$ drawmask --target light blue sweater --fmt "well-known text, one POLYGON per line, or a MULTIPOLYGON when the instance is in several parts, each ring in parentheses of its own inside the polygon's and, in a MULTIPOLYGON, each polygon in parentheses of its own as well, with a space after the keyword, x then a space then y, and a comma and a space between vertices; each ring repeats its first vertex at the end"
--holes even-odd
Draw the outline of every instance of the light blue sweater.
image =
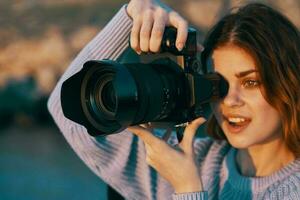
MULTIPOLYGON (((298 159, 271 175, 266 177, 243 177, 236 168, 235 157, 236 150, 229 145, 226 141, 215 141, 209 138, 199 139, 195 141, 194 149, 199 163, 199 169, 201 173, 204 191, 192 193, 174 194, 174 191, 170 184, 160 176, 157 172, 147 165, 145 158, 146 153, 143 142, 129 132, 125 131, 121 133, 104 137, 92 137, 87 133, 85 128, 65 118, 62 112, 60 97, 61 85, 63 81, 81 69, 84 62, 93 59, 117 59, 128 46, 128 39, 132 25, 131 19, 127 15, 124 5, 117 14, 95 38, 85 47, 71 64, 58 83, 50 97, 48 104, 49 111, 66 139, 78 155, 92 171, 113 187, 127 199, 145 200, 146 199, 183 199, 187 200, 202 199, 216 199, 235 200, 258 199, 276 199, 281 200, 294 199, 292 200, 300 199, 300 160, 298 159)), ((176 143, 173 136, 169 143, 176 143)))

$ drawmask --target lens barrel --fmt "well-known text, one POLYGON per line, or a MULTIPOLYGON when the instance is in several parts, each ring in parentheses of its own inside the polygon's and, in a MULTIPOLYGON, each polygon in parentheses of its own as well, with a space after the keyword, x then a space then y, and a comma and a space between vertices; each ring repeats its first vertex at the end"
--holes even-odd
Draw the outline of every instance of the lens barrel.
POLYGON ((80 105, 76 105, 81 108, 82 112, 77 114, 73 112, 75 108, 68 108, 67 103, 71 101, 67 95, 62 95, 63 110, 66 116, 73 118, 83 114, 85 117, 80 117, 89 133, 93 135, 104 135, 118 132, 130 125, 140 124, 151 121, 158 121, 165 118, 176 111, 176 116, 188 106, 189 98, 190 97, 188 83, 182 70, 178 65, 169 59, 164 59, 148 64, 130 64, 122 65, 116 62, 110 60, 92 61, 85 63, 84 68, 76 75, 74 75, 75 79, 64 81, 62 88, 62 94, 81 92, 75 96, 80 96, 80 105), (80 88, 76 89, 73 87, 76 83, 69 83, 74 81, 80 82, 80 88))
POLYGON ((89 134, 93 136, 117 133, 129 126, 148 122, 161 121, 180 123, 186 122, 198 117, 195 110, 199 110, 198 106, 204 103, 224 97, 227 93, 228 87, 226 80, 217 74, 207 75, 191 74, 187 74, 175 63, 168 58, 164 58, 148 64, 134 63, 136 64, 121 64, 112 60, 90 61, 85 63, 83 69, 65 81, 62 86, 61 95, 61 101, 64 115, 68 118, 86 127, 89 134))

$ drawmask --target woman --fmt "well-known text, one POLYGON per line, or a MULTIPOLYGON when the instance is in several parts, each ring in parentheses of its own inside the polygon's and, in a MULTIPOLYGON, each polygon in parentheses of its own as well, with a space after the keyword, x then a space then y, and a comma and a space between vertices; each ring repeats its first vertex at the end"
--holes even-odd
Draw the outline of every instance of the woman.
POLYGON ((198 127, 206 120, 199 118, 191 122, 185 129, 183 140, 177 145, 167 143, 149 130, 139 126, 130 127, 121 133, 104 137, 90 137, 85 128, 65 118, 62 113, 59 96, 62 82, 80 69, 85 61, 92 59, 117 59, 128 46, 127 39, 130 34, 132 48, 139 52, 158 52, 165 25, 171 25, 178 29, 176 45, 179 50, 183 47, 187 34, 187 22, 174 11, 157 1, 145 0, 131 0, 127 7, 123 7, 103 30, 86 46, 72 63, 57 85, 49 100, 48 107, 56 122, 69 143, 88 166, 105 181, 128 199, 296 199, 300 199, 300 151, 299 147, 300 139, 300 102, 299 98, 300 72, 300 37, 296 28, 280 14, 269 7, 259 4, 250 4, 225 17, 215 25, 205 41, 202 56, 203 71, 215 71, 223 75, 229 83, 229 91, 225 98, 212 104, 213 115, 207 122, 208 131, 213 137, 194 140, 194 136, 198 127))

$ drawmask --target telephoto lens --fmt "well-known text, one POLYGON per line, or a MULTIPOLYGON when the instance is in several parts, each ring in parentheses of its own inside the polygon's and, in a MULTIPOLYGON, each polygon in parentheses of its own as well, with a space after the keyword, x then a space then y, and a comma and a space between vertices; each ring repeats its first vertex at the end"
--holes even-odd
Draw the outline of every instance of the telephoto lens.
POLYGON ((64 115, 71 120, 84 126, 90 135, 95 136, 117 133, 123 130, 129 126, 150 122, 169 122, 173 124, 180 124, 193 120, 201 115, 201 106, 205 103, 223 98, 227 94, 228 88, 228 83, 221 75, 214 73, 202 75, 190 69, 195 68, 196 58, 196 35, 194 30, 189 29, 188 37, 186 45, 183 50, 179 52, 174 45, 176 38, 176 31, 173 29, 166 29, 162 43, 162 49, 175 55, 182 55, 187 62, 183 68, 166 56, 148 63, 120 63, 116 61, 108 60, 91 60, 86 62, 81 70, 63 82, 61 92, 61 102, 64 115))
POLYGON ((63 83, 61 95, 63 111, 66 117, 76 122, 84 125, 92 135, 103 135, 118 132, 130 125, 139 124, 151 121, 158 121, 168 117, 171 113, 176 117, 188 107, 190 93, 187 80, 181 68, 175 63, 169 59, 162 59, 153 63, 145 64, 121 64, 111 60, 91 61, 85 63, 83 69, 63 83))

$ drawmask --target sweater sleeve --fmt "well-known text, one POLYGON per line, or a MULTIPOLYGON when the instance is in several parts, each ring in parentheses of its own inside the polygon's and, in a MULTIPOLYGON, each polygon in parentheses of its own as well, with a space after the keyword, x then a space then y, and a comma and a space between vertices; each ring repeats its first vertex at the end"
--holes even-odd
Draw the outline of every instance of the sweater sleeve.
POLYGON ((104 137, 91 137, 84 127, 68 119, 63 115, 60 98, 60 94, 62 82, 80 70, 85 62, 92 59, 109 59, 116 60, 128 47, 128 41, 130 32, 132 25, 132 21, 128 16, 124 5, 120 10, 105 27, 79 54, 70 65, 57 84, 48 101, 48 108, 55 122, 66 139, 73 149, 78 155, 93 172, 104 180, 108 184, 114 188, 127 199, 170 199, 172 195, 173 191, 170 185, 163 179, 150 167, 146 163, 146 154, 143 142, 129 132, 125 131, 104 137))
POLYGON ((208 193, 205 191, 201 192, 194 192, 190 193, 174 194, 173 195, 172 194, 173 200, 208 200, 208 193))

